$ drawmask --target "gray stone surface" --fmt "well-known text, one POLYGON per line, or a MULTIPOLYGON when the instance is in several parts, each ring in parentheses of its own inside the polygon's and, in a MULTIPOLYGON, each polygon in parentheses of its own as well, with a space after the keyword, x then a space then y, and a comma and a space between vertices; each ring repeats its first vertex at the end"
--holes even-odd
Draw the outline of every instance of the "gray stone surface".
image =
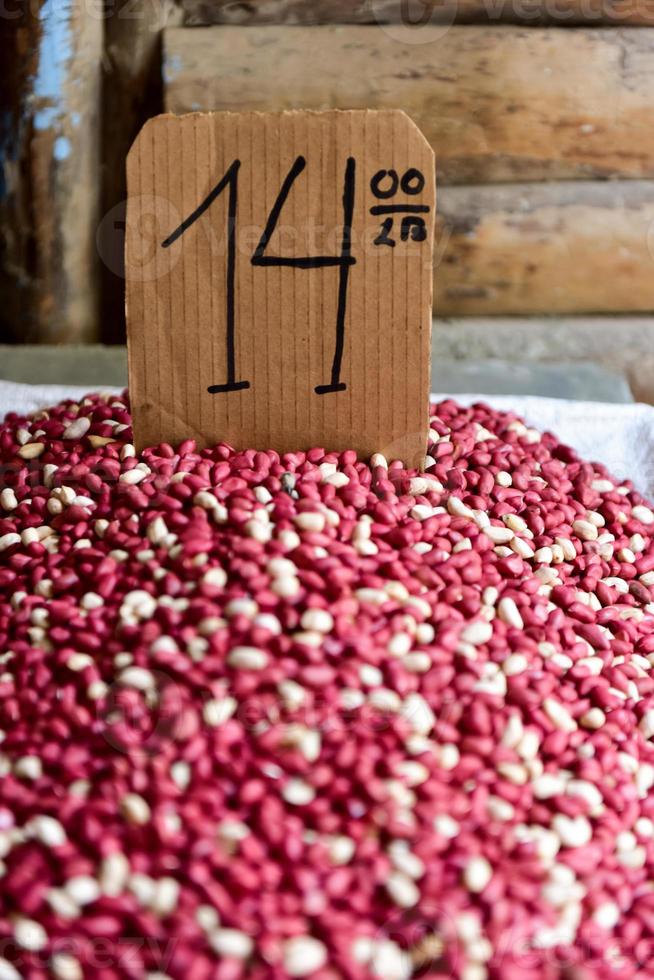
POLYGON ((551 362, 590 364, 595 363, 625 376, 636 400, 654 403, 654 316, 577 317, 434 319, 433 352, 435 360, 475 361, 496 358, 520 364, 551 362))
POLYGON ((90 389, 99 386, 123 386, 127 384, 127 354, 125 346, 77 345, 54 346, 26 345, 0 345, 0 378, 16 382, 38 384, 54 384, 89 385, 90 389))
POLYGON ((624 377, 596 364, 570 363, 516 363, 494 359, 463 361, 441 360, 435 355, 432 366, 432 391, 456 394, 465 393, 478 393, 488 395, 503 395, 508 394, 541 396, 554 398, 621 403, 633 401, 629 385, 624 377))
MULTIPOLYGON (((539 363, 537 358, 529 359, 527 345, 523 345, 524 360, 519 360, 520 348, 513 344, 510 359, 505 352, 500 360, 490 339, 496 329, 488 326, 486 339, 480 331, 475 342, 465 343, 465 336, 476 337, 467 321, 451 321, 445 332, 437 322, 435 327, 432 390, 445 393, 527 394, 569 399, 623 402, 631 400, 630 389, 622 375, 600 365, 579 361, 551 363, 539 363)), ((99 345, 50 347, 49 346, 0 346, 0 378, 26 383, 87 385, 91 388, 127 385, 127 360, 125 347, 104 347, 99 345)))

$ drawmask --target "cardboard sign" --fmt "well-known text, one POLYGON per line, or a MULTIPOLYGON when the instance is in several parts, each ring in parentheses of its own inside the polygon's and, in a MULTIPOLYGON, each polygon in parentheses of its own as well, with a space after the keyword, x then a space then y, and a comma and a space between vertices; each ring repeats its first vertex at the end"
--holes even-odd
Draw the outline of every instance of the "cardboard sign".
POLYGON ((435 175, 433 151, 410 119, 399 110, 166 115, 148 121, 129 153, 126 256, 129 381, 136 447, 194 437, 201 447, 224 441, 238 448, 274 449, 283 452, 322 446, 329 450, 355 449, 364 458, 377 451, 419 466, 425 454, 428 424, 435 175))

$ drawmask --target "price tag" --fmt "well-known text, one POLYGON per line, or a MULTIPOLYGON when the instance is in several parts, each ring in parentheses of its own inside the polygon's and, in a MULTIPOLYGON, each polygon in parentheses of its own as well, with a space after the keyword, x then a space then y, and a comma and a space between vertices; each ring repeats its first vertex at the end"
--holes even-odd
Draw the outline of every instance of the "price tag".
POLYGON ((433 151, 411 120, 401 110, 354 111, 163 115, 146 122, 129 153, 127 171, 126 281, 130 392, 136 447, 195 438, 201 448, 224 440, 235 447, 295 451, 321 445, 328 450, 355 449, 363 458, 377 452, 421 466, 428 434, 435 172, 433 151))

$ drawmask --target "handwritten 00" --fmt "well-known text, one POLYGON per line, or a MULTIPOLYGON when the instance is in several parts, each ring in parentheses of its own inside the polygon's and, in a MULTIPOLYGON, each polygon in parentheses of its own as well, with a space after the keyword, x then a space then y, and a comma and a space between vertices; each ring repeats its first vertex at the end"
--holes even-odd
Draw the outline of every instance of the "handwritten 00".
MULTIPOLYGON (((280 215, 294 183, 306 166, 306 159, 300 155, 295 160, 284 180, 269 215, 263 233, 250 259, 252 266, 285 267, 312 269, 335 267, 339 268, 338 297, 334 352, 329 383, 316 386, 314 390, 320 395, 346 390, 347 386, 341 379, 345 334, 345 321, 350 268, 357 262, 351 250, 356 171, 355 158, 348 157, 345 166, 342 197, 343 225, 340 253, 335 256, 320 255, 290 258, 265 254, 268 244, 276 229, 280 215)), ((162 243, 162 248, 169 248, 202 216, 227 187, 228 191, 227 221, 228 225, 226 286, 226 351, 227 379, 225 383, 210 385, 207 390, 212 394, 243 390, 250 387, 250 381, 236 379, 235 351, 235 287, 238 193, 238 181, 241 161, 236 159, 204 200, 162 243)), ((374 215, 389 215, 399 212, 412 215, 402 220, 401 240, 423 241, 427 237, 423 219, 413 215, 430 210, 426 205, 392 205, 376 205, 369 211, 374 215)), ((395 170, 379 170, 371 180, 372 193, 379 199, 388 198, 396 192, 400 182, 395 170), (381 186, 385 177, 390 181, 388 189, 381 186)), ((419 194, 424 186, 424 176, 412 167, 402 176, 401 187, 406 194, 419 194)), ((394 247, 396 242, 389 236, 393 219, 389 217, 384 220, 381 231, 373 244, 394 247)))

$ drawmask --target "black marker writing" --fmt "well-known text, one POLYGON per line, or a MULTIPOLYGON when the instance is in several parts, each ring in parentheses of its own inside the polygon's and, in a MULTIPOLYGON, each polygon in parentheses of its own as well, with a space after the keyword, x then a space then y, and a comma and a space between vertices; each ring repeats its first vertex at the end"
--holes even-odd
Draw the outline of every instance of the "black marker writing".
POLYGON ((344 343, 349 268, 357 261, 351 254, 351 237, 355 187, 355 160, 348 157, 345 170, 343 197, 343 234, 340 255, 290 258, 266 255, 266 248, 274 232, 282 210, 294 182, 306 167, 305 157, 298 156, 286 177, 271 211, 263 233, 251 260, 254 266, 287 266, 305 269, 339 267, 339 280, 335 346, 330 383, 316 386, 315 393, 320 394, 346 390, 346 384, 341 381, 341 372, 344 343))
POLYGON ((402 219, 400 236, 402 241, 406 241, 410 238, 412 241, 419 242, 425 241, 427 237, 427 230, 424 220, 419 217, 407 216, 402 219))
POLYGON ((228 207, 228 237, 226 283, 226 346, 227 380, 225 384, 212 385, 208 387, 209 393, 227 392, 247 389, 251 384, 247 381, 236 381, 235 362, 235 273, 236 251, 236 227, 239 160, 235 160, 215 187, 193 213, 169 236, 163 241, 162 246, 167 249, 184 234, 204 213, 219 196, 226 186, 229 186, 228 207))
MULTIPOLYGON (((417 195, 425 188, 425 176, 415 168, 409 168, 400 178, 394 169, 376 171, 369 184, 371 191, 377 199, 387 200, 400 191, 408 196, 417 195)), ((427 237, 426 225, 422 218, 411 216, 427 213, 431 210, 428 205, 401 203, 390 203, 370 206, 369 213, 374 216, 401 214, 405 215, 401 223, 400 238, 403 242, 410 240, 417 242, 425 241, 427 237)), ((377 246, 385 245, 392 248, 396 247, 396 241, 390 236, 393 229, 393 217, 386 217, 381 226, 380 232, 372 243, 377 246)))
POLYGON ((380 245, 386 245, 392 248, 394 248, 396 244, 395 240, 390 237, 390 233, 393 227, 393 219, 389 217, 383 223, 379 234, 374 240, 373 244, 377 246, 380 245))
MULTIPOLYGON (((345 326, 350 268, 357 262, 352 253, 352 227, 356 181, 356 162, 352 156, 346 160, 342 194, 343 228, 339 255, 287 257, 267 254, 267 249, 277 227, 281 213, 296 180, 306 168, 306 159, 300 155, 295 159, 284 180, 269 214, 261 237, 251 257, 251 264, 256 267, 286 267, 304 269, 339 268, 339 273, 334 352, 329 382, 315 387, 315 393, 322 394, 346 390, 347 386, 341 379, 342 364, 345 342, 345 326)), ((169 248, 208 210, 224 190, 228 188, 226 292, 226 354, 227 376, 226 383, 208 386, 209 393, 223 393, 250 388, 250 381, 236 381, 235 327, 236 232, 238 201, 238 180, 241 161, 236 159, 202 202, 162 243, 162 247, 169 248)), ((390 236, 394 220, 390 215, 403 214, 400 232, 401 241, 425 241, 427 236, 425 221, 418 215, 430 212, 429 205, 402 203, 372 205, 370 215, 386 217, 373 244, 394 248, 397 242, 390 236)), ((409 196, 419 194, 425 186, 425 178, 417 168, 410 168, 400 177, 395 169, 378 170, 370 180, 371 191, 377 199, 388 200, 400 191, 409 196)))
POLYGON ((392 205, 377 205, 370 208, 370 215, 380 215, 398 213, 428 213, 430 209, 425 205, 390 204, 392 205))

